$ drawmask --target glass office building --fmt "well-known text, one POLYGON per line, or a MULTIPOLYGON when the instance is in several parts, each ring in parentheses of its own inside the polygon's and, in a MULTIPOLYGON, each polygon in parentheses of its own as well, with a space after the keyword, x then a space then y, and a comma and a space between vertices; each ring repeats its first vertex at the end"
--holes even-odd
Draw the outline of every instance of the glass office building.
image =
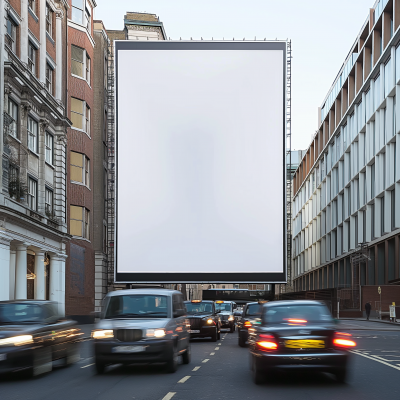
POLYGON ((371 10, 319 112, 320 121, 319 128, 299 164, 294 176, 294 192, 292 208, 293 236, 292 264, 295 291, 351 286, 352 281, 350 257, 361 243, 368 243, 370 260, 360 266, 358 282, 362 285, 380 285, 396 283, 399 279, 400 197, 400 147, 400 102, 395 100, 400 97, 400 0, 380 0, 371 10))

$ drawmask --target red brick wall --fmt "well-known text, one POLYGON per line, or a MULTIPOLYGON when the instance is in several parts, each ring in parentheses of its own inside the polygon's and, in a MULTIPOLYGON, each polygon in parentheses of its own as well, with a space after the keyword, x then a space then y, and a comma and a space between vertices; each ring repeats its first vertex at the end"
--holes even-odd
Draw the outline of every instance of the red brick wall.
POLYGON ((21 0, 9 0, 9 3, 14 10, 20 15, 21 15, 21 0))
MULTIPOLYGON (((389 312, 389 306, 394 302, 400 306, 400 286, 394 285, 381 285, 382 311, 389 312)), ((365 307, 365 303, 369 301, 371 302, 372 310, 376 310, 375 304, 380 304, 375 302, 380 302, 380 296, 378 292, 378 285, 374 286, 362 286, 362 305, 363 311, 365 307)))

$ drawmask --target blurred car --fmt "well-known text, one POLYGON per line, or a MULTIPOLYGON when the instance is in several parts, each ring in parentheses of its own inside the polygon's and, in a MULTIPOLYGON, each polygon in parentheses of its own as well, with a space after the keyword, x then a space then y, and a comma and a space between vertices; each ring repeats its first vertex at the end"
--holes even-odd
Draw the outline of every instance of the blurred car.
POLYGON ((214 342, 220 339, 221 321, 216 311, 214 302, 205 300, 194 300, 190 301, 185 301, 185 306, 187 311, 187 315, 190 325, 190 338, 199 338, 210 337, 214 342))
POLYGON ((237 304, 232 301, 215 301, 215 305, 216 311, 219 315, 219 316, 221 323, 221 327, 222 329, 227 328, 229 329, 231 333, 235 331, 236 324, 235 323, 234 308, 235 310, 237 304))
POLYGON ((31 300, 0 301, 0 373, 21 371, 25 371, 30 376, 36 376, 52 370, 54 360, 62 359, 65 366, 80 360, 79 346, 81 331, 75 326, 76 322, 60 317, 57 311, 57 304, 51 301, 31 300))
POLYGON ((168 372, 176 372, 178 365, 178 360, 181 355, 184 364, 189 364, 191 356, 189 338, 189 325, 185 317, 186 311, 184 306, 182 293, 178 291, 162 289, 132 289, 130 290, 121 290, 108 293, 103 302, 103 311, 92 333, 94 341, 95 364, 97 372, 101 375, 105 370, 106 366, 111 364, 156 363, 166 363, 168 372))
POLYGON ((256 325, 251 333, 250 347, 251 365, 255 384, 261 383, 270 372, 276 369, 287 369, 300 368, 333 373, 339 382, 344 382, 347 376, 349 352, 356 344, 349 333, 336 331, 334 322, 327 307, 320 301, 278 301, 265 304, 262 308, 261 325, 256 325))
POLYGON ((238 339, 238 345, 241 347, 245 347, 247 341, 249 336, 248 331, 254 324, 260 320, 261 314, 262 303, 254 302, 250 302, 245 305, 243 310, 242 315, 237 321, 238 339))

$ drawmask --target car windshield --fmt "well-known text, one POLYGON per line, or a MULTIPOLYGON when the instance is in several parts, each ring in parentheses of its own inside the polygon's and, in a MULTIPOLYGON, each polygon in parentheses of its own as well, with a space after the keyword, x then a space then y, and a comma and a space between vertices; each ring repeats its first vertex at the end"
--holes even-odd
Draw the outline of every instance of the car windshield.
POLYGON ((249 306, 248 304, 245 315, 248 316, 257 316, 261 315, 261 306, 258 304, 250 304, 249 306))
POLYGON ((119 295, 111 297, 105 314, 105 319, 116 318, 168 318, 167 296, 159 295, 119 295))
POLYGON ((310 322, 333 322, 332 318, 326 306, 322 305, 284 305, 280 306, 266 307, 263 313, 263 323, 270 324, 284 324, 291 325, 306 324, 310 322))
POLYGON ((230 303, 216 303, 215 305, 217 313, 219 311, 225 312, 224 311, 232 312, 232 304, 230 303))
POLYGON ((36 304, 18 303, 12 303, 8 304, 0 304, 0 325, 8 324, 12 324, 41 322, 43 319, 43 312, 42 307, 36 304))
POLYGON ((192 314, 205 313, 212 313, 213 311, 212 303, 204 302, 197 302, 193 303, 185 303, 185 306, 188 314, 192 314))

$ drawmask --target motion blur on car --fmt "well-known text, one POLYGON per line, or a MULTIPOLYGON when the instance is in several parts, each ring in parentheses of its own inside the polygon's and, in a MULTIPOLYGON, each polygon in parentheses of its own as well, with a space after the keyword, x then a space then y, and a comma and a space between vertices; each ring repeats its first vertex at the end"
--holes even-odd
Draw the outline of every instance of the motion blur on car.
POLYGON ((59 316, 56 302, 35 300, 0 301, 0 373, 23 371, 29 376, 36 376, 51 371, 53 367, 53 361, 60 360, 66 366, 76 362, 80 359, 79 346, 81 331, 75 326, 75 321, 69 320, 59 316))
POLYGON ((103 302, 103 312, 92 333, 94 341, 95 364, 97 373, 103 374, 107 365, 116 364, 151 363, 165 363, 168 373, 177 371, 179 357, 181 357, 184 364, 189 364, 191 355, 190 350, 188 324, 185 316, 186 312, 184 305, 182 293, 178 291, 162 289, 134 289, 130 290, 122 290, 108 293, 103 302))
POLYGON ((235 321, 234 311, 236 307, 236 303, 232 301, 216 301, 215 303, 216 311, 219 315, 219 318, 221 322, 221 328, 224 329, 226 328, 230 330, 231 333, 235 331, 236 324, 235 321))
POLYGON ((250 302, 245 305, 241 317, 237 320, 238 340, 238 345, 241 347, 245 347, 249 334, 249 330, 254 324, 258 323, 260 318, 261 314, 262 303, 254 302, 250 302))
POLYGON ((351 334, 344 332, 340 332, 335 329, 335 322, 332 318, 328 309, 323 303, 316 301, 276 301, 263 305, 261 315, 261 324, 253 326, 249 337, 251 367, 255 384, 261 383, 274 371, 281 369, 291 369, 296 368, 320 371, 333 373, 338 381, 343 383, 346 379, 348 370, 349 350, 354 348, 356 344, 352 339, 351 334))
POLYGON ((193 300, 191 301, 185 301, 185 306, 187 311, 187 315, 190 325, 190 338, 204 338, 208 337, 214 342, 220 339, 221 322, 213 301, 202 300, 193 300))

